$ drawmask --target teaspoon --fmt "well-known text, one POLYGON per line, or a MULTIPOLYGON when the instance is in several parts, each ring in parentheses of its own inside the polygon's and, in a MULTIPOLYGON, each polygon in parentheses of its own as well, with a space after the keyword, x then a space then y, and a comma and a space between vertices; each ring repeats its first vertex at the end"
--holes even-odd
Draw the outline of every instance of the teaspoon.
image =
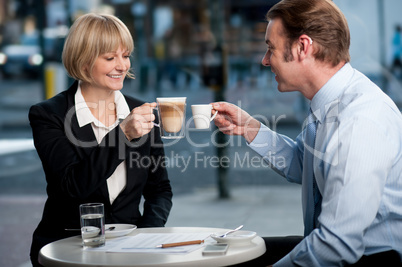
POLYGON ((243 225, 241 225, 236 228, 232 230, 230 230, 223 234, 218 237, 223 238, 227 236, 227 235, 237 231, 241 229, 242 227, 243 229, 243 225))
MULTIPOLYGON (((65 229, 65 231, 81 231, 81 229, 65 229)), ((111 227, 110 227, 104 230, 107 231, 111 231, 115 229, 115 227, 113 226, 111 227)))

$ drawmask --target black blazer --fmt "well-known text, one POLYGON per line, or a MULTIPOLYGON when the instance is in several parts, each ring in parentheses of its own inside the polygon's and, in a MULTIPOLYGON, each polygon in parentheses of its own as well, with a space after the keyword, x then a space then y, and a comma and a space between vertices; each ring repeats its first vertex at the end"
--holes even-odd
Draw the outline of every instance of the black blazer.
MULTIPOLYGON (((41 160, 46 177, 48 198, 45 205, 42 219, 34 233, 33 246, 37 250, 45 244, 65 237, 78 234, 64 231, 68 228, 80 228, 79 206, 81 203, 98 202, 105 203, 105 223, 123 223, 134 224, 140 227, 163 227, 167 220, 172 204, 172 192, 166 169, 164 150, 158 129, 154 128, 150 133, 136 140, 128 141, 120 127, 115 128, 107 134, 100 144, 98 144, 90 124, 80 128, 76 117, 74 97, 77 90, 77 80, 69 89, 48 100, 32 106, 29 112, 29 118, 33 133, 34 144, 41 160), (123 160, 126 160, 127 176, 127 183, 125 188, 114 201, 111 206, 106 181, 123 160), (143 214, 139 209, 140 202, 142 195, 145 199, 143 214)), ((130 110, 144 103, 140 101, 125 95, 125 99, 129 106, 130 110)))

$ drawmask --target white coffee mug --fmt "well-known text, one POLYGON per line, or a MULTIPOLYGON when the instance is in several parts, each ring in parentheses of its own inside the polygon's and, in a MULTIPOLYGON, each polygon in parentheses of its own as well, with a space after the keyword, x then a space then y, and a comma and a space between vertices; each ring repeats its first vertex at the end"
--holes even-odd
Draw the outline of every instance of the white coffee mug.
POLYGON ((212 109, 212 105, 210 104, 200 104, 198 105, 192 105, 191 107, 193 115, 194 124, 196 129, 209 129, 210 127, 210 123, 216 116, 218 112, 216 111, 213 117, 211 113, 212 109))

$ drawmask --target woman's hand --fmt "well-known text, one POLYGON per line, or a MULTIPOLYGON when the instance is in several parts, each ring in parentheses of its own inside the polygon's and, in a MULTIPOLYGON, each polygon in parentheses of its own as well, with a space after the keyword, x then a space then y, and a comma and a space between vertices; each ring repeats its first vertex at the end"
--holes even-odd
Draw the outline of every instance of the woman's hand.
POLYGON ((130 141, 136 138, 139 138, 147 134, 151 131, 154 126, 153 122, 155 119, 155 115, 152 113, 157 104, 154 102, 152 103, 146 103, 138 107, 134 108, 126 118, 120 124, 120 126, 127 138, 130 141))
POLYGON ((219 130, 225 134, 232 135, 240 135, 244 137, 249 143, 253 141, 258 132, 260 128, 260 122, 255 119, 246 112, 235 105, 225 102, 215 102, 217 103, 212 103, 214 112, 219 111, 215 119, 215 124, 219 129, 219 130))

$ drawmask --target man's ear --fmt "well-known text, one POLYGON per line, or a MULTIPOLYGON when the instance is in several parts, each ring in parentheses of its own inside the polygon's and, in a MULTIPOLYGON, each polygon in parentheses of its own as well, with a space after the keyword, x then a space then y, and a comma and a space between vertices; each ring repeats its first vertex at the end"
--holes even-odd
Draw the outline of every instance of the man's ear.
POLYGON ((298 42, 299 56, 302 58, 304 58, 312 51, 313 47, 313 40, 308 35, 304 34, 299 37, 298 42))

